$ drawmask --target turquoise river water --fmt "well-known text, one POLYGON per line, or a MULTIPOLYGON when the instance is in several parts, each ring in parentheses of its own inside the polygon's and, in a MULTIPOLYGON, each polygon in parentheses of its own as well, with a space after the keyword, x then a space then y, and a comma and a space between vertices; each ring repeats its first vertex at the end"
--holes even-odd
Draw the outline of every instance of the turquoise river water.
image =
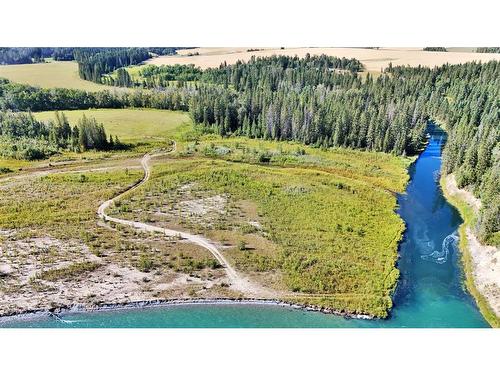
POLYGON ((405 194, 399 195, 399 213, 406 223, 407 229, 399 250, 400 254, 398 265, 401 275, 394 297, 394 305, 390 318, 383 320, 359 320, 276 305, 241 304, 183 305, 61 314, 61 319, 45 316, 26 319, 0 319, 0 327, 53 328, 57 327, 78 328, 123 328, 140 327, 161 328, 199 328, 204 327, 229 328, 252 327, 256 328, 291 327, 322 328, 349 327, 485 327, 489 326, 480 313, 472 297, 464 290, 463 273, 460 262, 457 228, 462 223, 459 214, 445 199, 439 185, 439 174, 441 163, 441 151, 446 135, 438 129, 431 126, 431 136, 427 147, 410 169, 411 180, 405 194))

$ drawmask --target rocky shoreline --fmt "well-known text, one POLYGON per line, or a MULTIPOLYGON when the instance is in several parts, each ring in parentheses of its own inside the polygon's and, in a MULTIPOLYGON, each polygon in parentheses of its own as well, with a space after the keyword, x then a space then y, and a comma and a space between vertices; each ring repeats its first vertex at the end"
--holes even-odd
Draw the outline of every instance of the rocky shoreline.
POLYGON ((349 313, 311 305, 306 305, 288 302, 276 299, 268 299, 246 298, 239 299, 227 298, 208 298, 206 299, 160 299, 118 303, 106 303, 88 306, 82 305, 63 306, 55 308, 23 311, 0 316, 0 323, 13 320, 30 320, 46 316, 51 317, 57 320, 64 321, 60 316, 69 313, 84 313, 106 311, 112 311, 158 307, 186 306, 193 305, 219 305, 223 304, 227 305, 236 304, 261 305, 268 305, 286 307, 306 311, 320 312, 326 314, 330 314, 343 317, 347 319, 355 319, 372 320, 377 318, 370 315, 349 313))

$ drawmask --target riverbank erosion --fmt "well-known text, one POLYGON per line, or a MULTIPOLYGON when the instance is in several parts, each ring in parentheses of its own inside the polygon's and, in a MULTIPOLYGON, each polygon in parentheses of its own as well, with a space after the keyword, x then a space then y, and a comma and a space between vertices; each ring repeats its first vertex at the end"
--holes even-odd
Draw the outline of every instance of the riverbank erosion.
POLYGON ((462 251, 464 268, 466 279, 466 284, 469 290, 474 297, 483 315, 493 327, 500 327, 500 250, 498 247, 485 245, 481 244, 473 231, 472 226, 481 206, 481 201, 475 197, 472 193, 465 189, 458 188, 454 174, 441 177, 441 185, 446 197, 459 211, 464 221, 460 228, 460 247, 462 251))

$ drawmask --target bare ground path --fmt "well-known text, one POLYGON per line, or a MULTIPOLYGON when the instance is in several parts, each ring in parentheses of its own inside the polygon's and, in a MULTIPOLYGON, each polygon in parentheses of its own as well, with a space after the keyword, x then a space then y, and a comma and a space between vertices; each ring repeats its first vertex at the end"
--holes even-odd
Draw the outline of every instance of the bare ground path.
MULTIPOLYGON (((141 164, 144 171, 144 176, 142 180, 128 189, 116 196, 102 203, 97 210, 97 214, 102 220, 128 226, 144 231, 161 233, 169 237, 173 237, 180 238, 198 245, 209 251, 217 260, 225 270, 232 288, 242 293, 247 297, 254 297, 265 298, 276 297, 276 293, 254 283, 248 279, 240 275, 231 265, 217 247, 208 239, 203 236, 156 226, 141 222, 116 218, 106 214, 106 210, 116 201, 145 184, 149 179, 151 175, 151 171, 150 164, 151 158, 161 154, 146 153, 141 160, 141 164)), ((172 150, 166 153, 174 153, 176 150, 176 144, 174 141, 172 150)))

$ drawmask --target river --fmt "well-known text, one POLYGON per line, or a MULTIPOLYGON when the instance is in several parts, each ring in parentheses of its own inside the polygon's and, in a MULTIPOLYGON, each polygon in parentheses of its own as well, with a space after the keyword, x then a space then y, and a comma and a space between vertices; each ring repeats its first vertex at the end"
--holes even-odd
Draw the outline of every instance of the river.
POLYGON ((229 304, 213 305, 185 305, 61 314, 61 320, 45 316, 26 319, 7 319, 0 322, 0 327, 54 327, 81 328, 118 327, 122 328, 139 327, 143 328, 178 327, 190 328, 205 327, 231 328, 246 327, 304 327, 313 328, 344 327, 348 328, 371 327, 490 327, 479 311, 473 299, 465 289, 458 245, 458 227, 462 221, 458 212, 444 198, 439 183, 442 147, 445 141, 445 133, 431 125, 430 129, 431 135, 427 147, 410 169, 411 180, 405 193, 398 197, 399 208, 398 212, 405 222, 407 229, 399 250, 400 254, 398 265, 401 275, 394 297, 394 305, 390 318, 383 320, 368 320, 348 319, 337 316, 274 305, 229 304))

